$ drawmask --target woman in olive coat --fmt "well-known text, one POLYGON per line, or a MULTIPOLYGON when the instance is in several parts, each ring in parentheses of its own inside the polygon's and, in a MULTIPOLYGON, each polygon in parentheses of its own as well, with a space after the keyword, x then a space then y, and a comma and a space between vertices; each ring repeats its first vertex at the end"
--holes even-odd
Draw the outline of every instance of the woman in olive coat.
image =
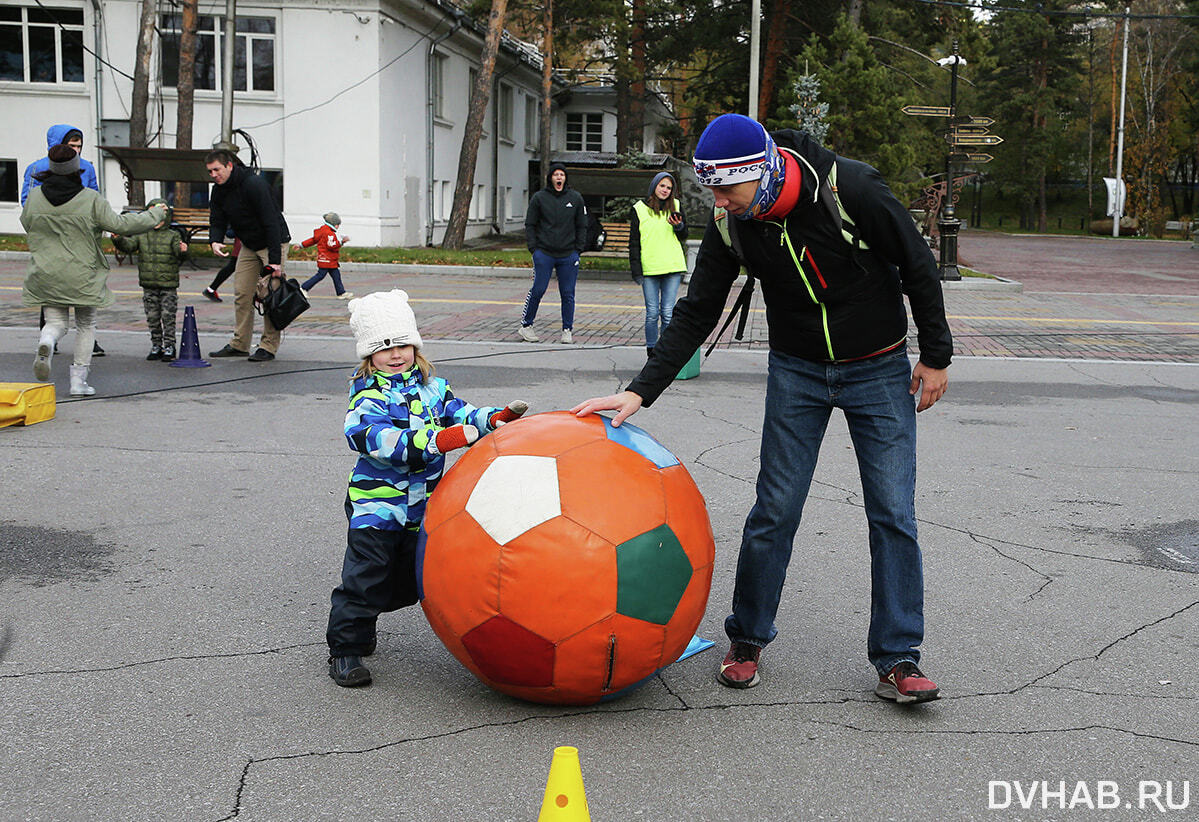
POLYGON ((78 154, 67 145, 55 145, 48 151, 49 170, 37 175, 43 185, 31 190, 20 218, 32 256, 22 295, 24 306, 45 308, 46 324, 42 329, 34 362, 34 377, 40 381, 49 381, 55 343, 67 333, 70 309, 74 308, 76 333, 70 388, 71 396, 93 395, 94 390, 86 383, 93 350, 96 309, 110 305, 116 300, 107 285, 109 267, 100 245, 103 231, 127 235, 145 232, 166 218, 166 207, 159 204, 142 213, 118 215, 97 191, 82 186, 78 154))

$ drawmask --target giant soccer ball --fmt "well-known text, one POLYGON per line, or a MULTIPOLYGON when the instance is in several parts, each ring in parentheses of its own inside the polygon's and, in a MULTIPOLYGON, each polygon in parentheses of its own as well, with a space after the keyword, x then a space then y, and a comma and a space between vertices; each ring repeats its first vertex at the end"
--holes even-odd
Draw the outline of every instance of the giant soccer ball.
POLYGON ((628 422, 614 429, 607 418, 595 415, 581 418, 562 411, 532 416, 507 424, 470 447, 446 474, 428 503, 417 561, 422 607, 436 634, 458 660, 488 686, 516 697, 542 703, 591 704, 636 686, 681 656, 703 616, 709 592, 714 558, 714 541, 703 498, 683 464, 651 436, 628 422))

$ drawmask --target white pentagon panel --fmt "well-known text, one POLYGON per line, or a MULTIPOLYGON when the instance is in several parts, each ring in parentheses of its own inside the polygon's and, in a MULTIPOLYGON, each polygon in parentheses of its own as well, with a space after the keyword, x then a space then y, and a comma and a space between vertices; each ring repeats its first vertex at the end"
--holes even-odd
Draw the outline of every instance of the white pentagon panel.
POLYGON ((536 526, 562 514, 555 458, 523 455, 498 456, 481 475, 466 504, 465 510, 498 544, 503 545, 536 526))

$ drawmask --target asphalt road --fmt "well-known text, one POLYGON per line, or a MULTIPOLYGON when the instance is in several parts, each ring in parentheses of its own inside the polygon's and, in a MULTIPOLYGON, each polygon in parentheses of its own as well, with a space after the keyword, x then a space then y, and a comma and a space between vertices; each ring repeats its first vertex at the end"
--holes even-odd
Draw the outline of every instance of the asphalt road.
MULTIPOLYGON (((370 689, 340 690, 325 675, 323 631, 345 544, 341 500, 353 458, 340 434, 352 348, 341 304, 324 294, 272 363, 218 360, 208 369, 178 369, 145 362, 135 290, 116 273, 122 296, 100 336, 110 355, 94 362, 94 399, 65 399, 65 357, 54 362, 61 397, 55 420, 2 430, 0 560, 0 819, 534 820, 555 745, 578 746, 592 820, 867 819, 1192 819, 1199 804, 1199 691, 1194 675, 1199 642, 1199 425, 1199 371, 1177 343, 1196 332, 1198 289, 1175 293, 946 291, 956 331, 987 322, 999 342, 1049 328, 1057 337, 1051 354, 959 355, 946 398, 921 416, 917 509, 927 574, 925 668, 944 689, 944 699, 909 710, 876 699, 864 645, 869 603, 865 521, 849 436, 836 416, 826 438, 779 613, 779 637, 763 654, 761 686, 737 692, 715 684, 742 520, 752 502, 766 361, 760 341, 717 351, 694 380, 679 383, 633 419, 681 458, 705 496, 718 550, 711 595, 700 632, 718 647, 674 665, 623 699, 592 708, 550 708, 509 699, 482 686, 443 649, 416 607, 382 617, 370 689), (1097 330, 1123 328, 1126 348, 1093 346, 1097 330)), ((346 276, 350 287, 402 284, 413 293, 429 354, 460 394, 479 404, 526 398, 535 412, 559 409, 627 383, 644 357, 631 283, 585 283, 583 344, 527 345, 509 341, 523 279, 366 272, 346 276)), ((27 382, 34 338, 28 310, 15 305, 12 276, 0 265, 0 380, 27 382)), ((231 305, 197 305, 204 352, 224 344, 231 305)))

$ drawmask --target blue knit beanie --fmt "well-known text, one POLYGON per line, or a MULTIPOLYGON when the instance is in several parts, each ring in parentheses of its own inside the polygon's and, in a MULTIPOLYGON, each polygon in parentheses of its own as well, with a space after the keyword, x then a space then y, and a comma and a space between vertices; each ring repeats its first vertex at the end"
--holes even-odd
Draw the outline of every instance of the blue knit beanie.
POLYGON ((763 126, 756 121, 744 115, 730 113, 719 116, 706 127, 697 144, 693 160, 694 170, 700 184, 705 186, 732 185, 761 178, 768 152, 769 137, 763 126))

